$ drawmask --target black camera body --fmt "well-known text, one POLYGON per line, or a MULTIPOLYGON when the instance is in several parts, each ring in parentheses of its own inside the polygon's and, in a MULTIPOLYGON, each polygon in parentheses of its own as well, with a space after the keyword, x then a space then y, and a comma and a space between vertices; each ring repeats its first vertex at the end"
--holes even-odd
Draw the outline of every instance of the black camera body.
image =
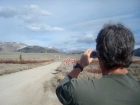
POLYGON ((91 55, 89 56, 92 58, 97 58, 97 52, 96 51, 92 51, 91 55))

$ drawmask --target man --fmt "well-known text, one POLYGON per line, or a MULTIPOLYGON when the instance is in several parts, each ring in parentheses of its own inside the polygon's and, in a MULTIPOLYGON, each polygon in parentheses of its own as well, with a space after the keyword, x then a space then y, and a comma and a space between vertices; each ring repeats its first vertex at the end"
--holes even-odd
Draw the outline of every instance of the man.
POLYGON ((109 24, 104 26, 104 27, 99 33, 96 40, 96 48, 99 61, 99 64, 102 71, 103 77, 99 79, 77 79, 77 78, 79 74, 83 69, 85 67, 89 65, 93 59, 91 56, 92 51, 93 50, 89 49, 81 56, 80 62, 75 65, 73 70, 63 79, 57 88, 56 91, 58 98, 62 104, 67 105, 140 105, 140 85, 135 79, 128 71, 126 68, 131 64, 134 51, 134 43, 135 45, 134 37, 131 31, 122 25, 120 24, 109 24))

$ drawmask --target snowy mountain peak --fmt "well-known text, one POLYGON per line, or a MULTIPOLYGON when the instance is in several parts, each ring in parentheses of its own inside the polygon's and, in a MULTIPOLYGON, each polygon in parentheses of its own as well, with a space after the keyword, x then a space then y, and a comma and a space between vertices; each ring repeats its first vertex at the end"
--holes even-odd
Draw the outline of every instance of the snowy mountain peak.
POLYGON ((46 47, 49 48, 51 49, 55 47, 50 46, 46 47))

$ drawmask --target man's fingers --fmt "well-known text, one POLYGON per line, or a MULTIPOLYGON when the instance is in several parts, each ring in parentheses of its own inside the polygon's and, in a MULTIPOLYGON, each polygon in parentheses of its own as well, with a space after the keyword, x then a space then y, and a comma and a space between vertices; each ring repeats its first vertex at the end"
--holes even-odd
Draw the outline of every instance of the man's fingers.
POLYGON ((85 53, 84 54, 88 56, 89 57, 90 57, 93 50, 91 49, 87 49, 85 53))
POLYGON ((87 49, 85 53, 83 53, 87 55, 92 52, 92 50, 91 49, 87 49))
POLYGON ((87 54, 88 56, 89 58, 93 50, 90 49, 87 54))
POLYGON ((87 49, 83 55, 81 57, 80 62, 83 66, 84 67, 90 64, 92 60, 93 60, 90 56, 93 50, 91 49, 87 49))

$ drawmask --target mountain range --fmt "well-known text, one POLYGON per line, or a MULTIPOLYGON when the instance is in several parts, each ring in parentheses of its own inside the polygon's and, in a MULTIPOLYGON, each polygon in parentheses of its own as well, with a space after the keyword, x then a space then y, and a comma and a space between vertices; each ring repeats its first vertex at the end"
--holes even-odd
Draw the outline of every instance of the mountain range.
POLYGON ((49 47, 51 46, 47 47, 35 46, 37 45, 33 46, 28 46, 21 49, 16 50, 19 52, 30 53, 34 52, 37 53, 62 53, 64 52, 60 50, 53 47, 49 47))
MULTIPOLYGON (((64 51, 50 46, 46 47, 39 46, 35 45, 34 46, 30 46, 26 44, 18 42, 0 42, 0 51, 5 52, 19 52, 30 53, 34 52, 32 53, 65 53, 64 51)), ((69 51, 68 53, 73 54, 80 54, 84 52, 83 50, 71 50, 73 51, 69 51)), ((140 48, 139 48, 135 49, 134 57, 135 56, 139 56, 140 58, 140 48)))
POLYGON ((65 53, 63 51, 56 48, 50 46, 46 47, 36 46, 38 45, 30 46, 28 45, 23 43, 17 42, 0 42, 0 51, 5 52, 19 52, 30 53, 34 52, 32 53, 65 53))

